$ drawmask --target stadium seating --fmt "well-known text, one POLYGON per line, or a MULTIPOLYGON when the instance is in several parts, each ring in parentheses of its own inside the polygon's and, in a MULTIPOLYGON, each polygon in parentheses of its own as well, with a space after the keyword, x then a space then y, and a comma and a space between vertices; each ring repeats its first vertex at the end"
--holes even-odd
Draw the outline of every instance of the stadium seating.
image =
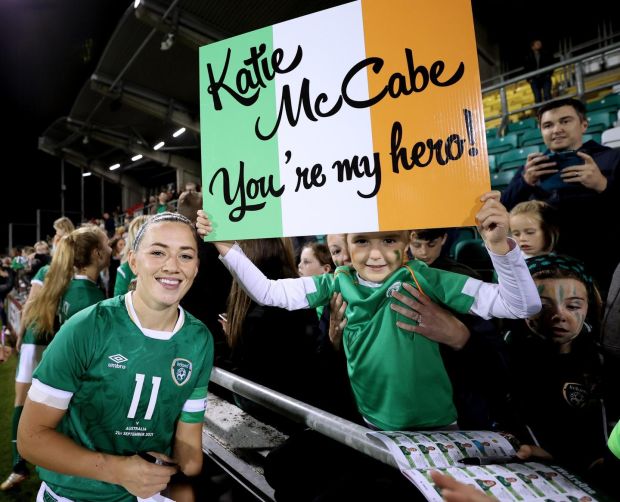
POLYGON ((509 132, 524 131, 530 129, 537 128, 537 122, 535 118, 528 118, 515 122, 508 123, 507 130, 509 132))
POLYGON ((520 140, 520 146, 525 147, 537 145, 544 145, 544 140, 543 142, 542 136, 539 129, 531 129, 526 131, 521 135, 520 140))
POLYGON ((491 174, 491 185, 493 189, 501 190, 507 186, 515 175, 519 168, 514 168, 496 172, 491 174))
POLYGON ((615 114, 608 111, 599 112, 589 113, 587 116, 589 124, 588 127, 588 133, 591 134, 597 133, 601 133, 605 130, 613 126, 613 118, 615 114))
POLYGON ((584 143, 590 140, 597 141, 595 142, 601 143, 601 135, 600 133, 596 133, 594 134, 584 134, 582 137, 583 144, 584 143))
POLYGON ((452 230, 452 238, 453 240, 449 252, 449 256, 454 259, 455 257, 456 248, 459 242, 466 240, 472 240, 481 239, 475 227, 462 227, 460 228, 456 228, 452 230))
POLYGON ((489 164, 489 168, 490 172, 495 172, 496 170, 496 156, 494 155, 488 155, 489 164))
POLYGON ((500 128, 495 127, 493 128, 486 129, 486 136, 487 140, 498 137, 499 129, 500 128))
POLYGON ((587 103, 586 105, 586 109, 589 114, 593 112, 610 112, 614 114, 620 109, 620 94, 609 94, 601 99, 587 103))
POLYGON ((496 160, 497 170, 502 171, 510 169, 524 165, 530 153, 539 152, 540 150, 539 146, 529 146, 522 148, 511 150, 502 154, 500 154, 496 160))
POLYGON ((495 154, 502 153, 517 147, 518 137, 516 133, 508 133, 503 137, 492 139, 487 140, 487 150, 489 154, 495 154))
POLYGON ((455 246, 455 260, 472 268, 482 275, 483 280, 491 280, 493 273, 493 267, 487 250, 484 241, 480 239, 466 239, 457 242, 455 246))

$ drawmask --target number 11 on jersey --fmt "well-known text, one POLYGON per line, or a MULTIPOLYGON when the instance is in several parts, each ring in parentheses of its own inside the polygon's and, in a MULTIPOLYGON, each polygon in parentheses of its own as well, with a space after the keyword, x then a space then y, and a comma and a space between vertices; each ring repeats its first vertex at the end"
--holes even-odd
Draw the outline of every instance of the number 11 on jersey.
MULTIPOLYGON (((127 418, 134 419, 137 411, 145 379, 145 374, 135 374, 135 380, 136 384, 127 418)), ((144 419, 149 420, 152 418, 156 404, 159 389, 161 380, 161 377, 153 376, 152 379, 152 389, 146 413, 144 419)))

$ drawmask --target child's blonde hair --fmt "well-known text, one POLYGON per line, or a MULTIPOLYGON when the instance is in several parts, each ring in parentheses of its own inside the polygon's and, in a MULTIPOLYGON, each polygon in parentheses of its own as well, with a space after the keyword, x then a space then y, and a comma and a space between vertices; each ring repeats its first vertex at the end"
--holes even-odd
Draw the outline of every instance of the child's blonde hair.
POLYGON ((510 212, 510 216, 522 215, 526 215, 538 222, 543 233, 545 242, 545 246, 544 251, 548 253, 553 251, 557 244, 559 237, 559 230, 557 222, 557 210, 552 206, 542 201, 534 200, 518 203, 510 212))

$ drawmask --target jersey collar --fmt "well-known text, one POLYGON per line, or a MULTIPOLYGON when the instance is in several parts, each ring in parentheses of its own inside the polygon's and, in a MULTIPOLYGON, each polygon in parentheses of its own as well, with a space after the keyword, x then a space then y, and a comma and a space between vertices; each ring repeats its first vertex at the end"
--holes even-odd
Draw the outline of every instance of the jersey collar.
POLYGON ((131 319, 146 337, 161 340, 168 340, 172 338, 176 332, 180 330, 184 323, 184 311, 179 305, 179 314, 177 322, 174 328, 171 332, 150 329, 142 327, 140 321, 134 308, 132 298, 133 292, 130 292, 125 295, 125 302, 130 314, 131 319))

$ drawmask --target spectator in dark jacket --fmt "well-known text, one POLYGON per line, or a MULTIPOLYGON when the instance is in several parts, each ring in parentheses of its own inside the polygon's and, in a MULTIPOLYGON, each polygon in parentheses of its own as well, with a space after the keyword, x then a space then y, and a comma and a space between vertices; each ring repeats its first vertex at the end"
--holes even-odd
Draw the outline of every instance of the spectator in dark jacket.
POLYGON ((530 153, 524 167, 518 171, 502 194, 501 201, 509 211, 518 203, 528 200, 543 200, 558 209, 558 224, 560 235, 557 251, 583 260, 590 272, 597 280, 603 295, 607 291, 612 274, 620 259, 620 223, 616 217, 620 208, 620 200, 617 193, 617 179, 620 167, 620 151, 603 146, 594 141, 583 142, 583 136, 588 126, 584 104, 578 100, 570 98, 554 101, 542 106, 537 113, 542 136, 548 150, 543 153, 530 153), (583 160, 583 164, 566 167, 560 171, 557 188, 547 190, 540 184, 547 177, 558 173, 557 163, 549 160, 549 155, 576 149, 576 155, 583 160))
MULTIPOLYGON (((530 47, 524 62, 525 69, 527 73, 546 67, 553 64, 555 60, 552 54, 544 49, 540 39, 536 39, 531 42, 530 47)), ((536 103, 551 100, 552 77, 552 71, 548 71, 527 79, 530 84, 536 103)))

